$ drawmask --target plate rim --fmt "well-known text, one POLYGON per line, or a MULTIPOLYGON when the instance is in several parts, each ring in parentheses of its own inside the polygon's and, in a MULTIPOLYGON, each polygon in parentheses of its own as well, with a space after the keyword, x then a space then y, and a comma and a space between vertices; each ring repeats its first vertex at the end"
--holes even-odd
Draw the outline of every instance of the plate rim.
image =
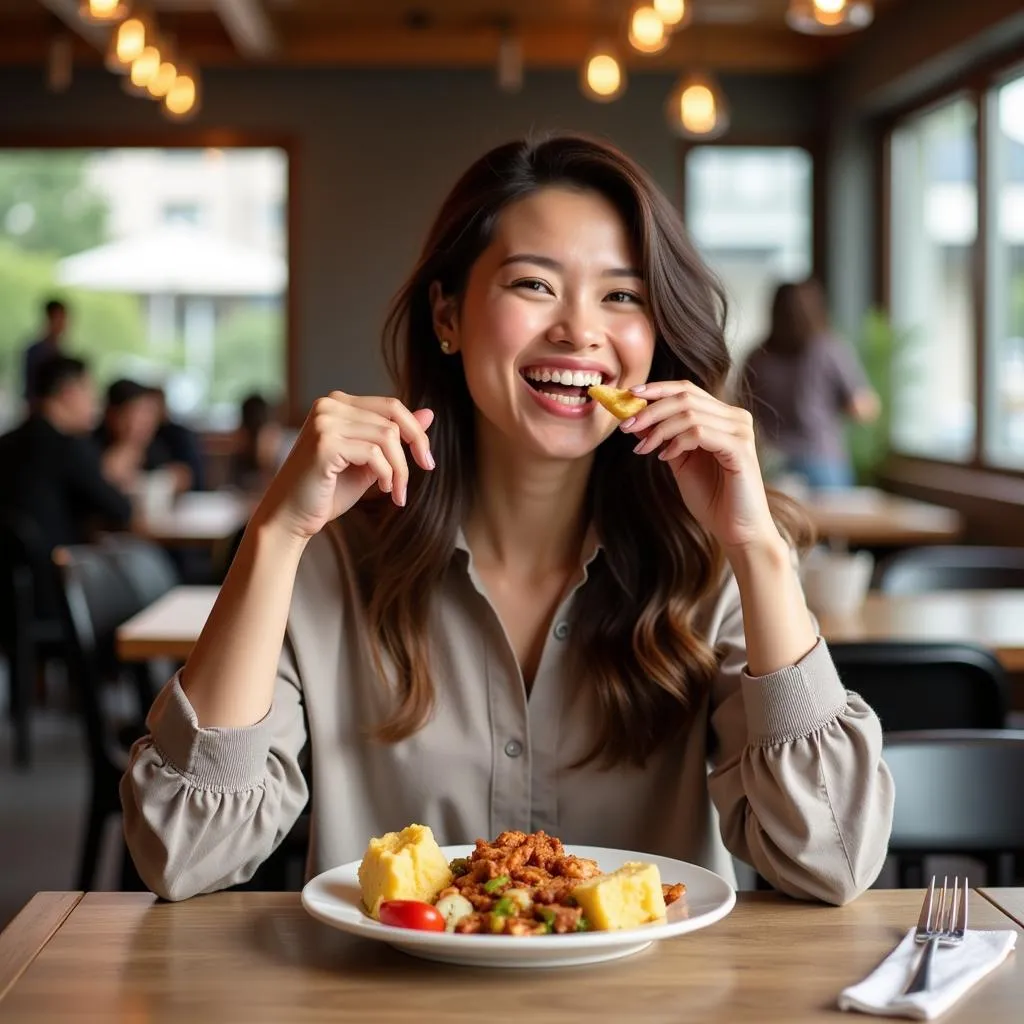
MULTIPOLYGON (((725 888, 724 899, 718 906, 696 917, 672 922, 652 923, 635 928, 610 931, 593 931, 562 935, 531 936, 527 940, 515 936, 462 934, 451 932, 429 932, 384 925, 365 914, 357 921, 344 921, 320 909, 315 891, 327 876, 346 869, 355 874, 361 859, 340 864, 319 873, 305 883, 301 892, 301 905, 311 916, 330 926, 349 934, 396 945, 460 948, 466 949, 483 948, 496 951, 506 949, 524 950, 524 943, 528 941, 527 949, 538 952, 555 949, 582 951, 587 948, 597 950, 601 948, 651 943, 708 927, 727 916, 736 904, 736 888, 716 872, 701 865, 655 854, 579 844, 565 846, 566 853, 585 851, 627 859, 652 858, 659 861, 670 861, 707 876, 725 888)), ((466 855, 476 847, 471 844, 447 844, 441 848, 447 859, 466 855)))

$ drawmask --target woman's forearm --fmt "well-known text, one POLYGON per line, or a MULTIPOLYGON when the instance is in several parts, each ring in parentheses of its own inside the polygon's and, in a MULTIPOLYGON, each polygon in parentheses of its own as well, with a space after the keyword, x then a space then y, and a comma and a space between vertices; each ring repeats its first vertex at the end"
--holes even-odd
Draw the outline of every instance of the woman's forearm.
POLYGON ((280 651, 282 647, 295 577, 305 542, 278 530, 273 524, 255 519, 248 526, 209 618, 180 676, 181 686, 196 713, 200 727, 241 727, 255 724, 265 717, 271 706, 280 651))
POLYGON ((815 646, 817 638, 789 547, 780 535, 760 546, 751 547, 728 556, 739 587, 749 671, 752 676, 762 676, 798 662, 815 646))

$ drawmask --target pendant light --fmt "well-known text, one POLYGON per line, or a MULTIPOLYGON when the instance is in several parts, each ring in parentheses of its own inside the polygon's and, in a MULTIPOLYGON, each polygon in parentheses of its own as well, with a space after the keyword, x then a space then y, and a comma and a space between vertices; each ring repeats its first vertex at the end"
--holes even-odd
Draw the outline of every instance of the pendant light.
POLYGON ((636 3, 631 9, 629 16, 628 39, 631 46, 640 53, 651 55, 662 52, 669 43, 670 33, 651 2, 636 3))
POLYGON ((790 0, 785 20, 791 28, 802 33, 812 35, 846 34, 866 28, 873 20, 874 14, 872 0, 790 0))
POLYGON ((625 67, 614 47, 606 43, 599 43, 590 52, 585 59, 580 72, 580 87, 586 97, 596 102, 606 103, 616 100, 624 93, 627 82, 625 67))
POLYGON ((118 24, 111 34, 105 58, 105 65, 108 70, 120 74, 128 74, 135 59, 140 56, 146 45, 149 37, 153 34, 151 22, 141 14, 135 14, 118 24))
POLYGON ((123 0, 80 0, 79 7, 79 15, 86 22, 92 24, 113 24, 122 20, 128 15, 129 5, 123 0))
POLYGON ((666 29, 670 32, 678 31, 687 26, 692 19, 693 5, 693 0, 651 0, 651 4, 663 23, 666 29))
POLYGON ((201 83, 197 69, 183 61, 178 67, 174 83, 162 99, 161 108, 162 112, 168 119, 176 121, 185 121, 193 118, 200 108, 201 96, 201 83))
POLYGON ((707 141, 720 137, 729 128, 729 113, 728 102, 717 80, 710 73, 694 72, 683 76, 676 85, 666 101, 665 112, 670 130, 684 138, 696 141, 707 141))

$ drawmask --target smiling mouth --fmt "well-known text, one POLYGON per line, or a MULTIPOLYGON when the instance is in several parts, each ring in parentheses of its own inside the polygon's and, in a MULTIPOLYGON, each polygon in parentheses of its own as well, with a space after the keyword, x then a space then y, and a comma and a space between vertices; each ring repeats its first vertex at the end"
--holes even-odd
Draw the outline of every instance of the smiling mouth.
POLYGON ((564 369, 531 367, 519 372, 528 385, 547 398, 569 407, 588 405, 592 400, 587 393, 589 387, 604 382, 605 376, 599 371, 575 371, 564 369))

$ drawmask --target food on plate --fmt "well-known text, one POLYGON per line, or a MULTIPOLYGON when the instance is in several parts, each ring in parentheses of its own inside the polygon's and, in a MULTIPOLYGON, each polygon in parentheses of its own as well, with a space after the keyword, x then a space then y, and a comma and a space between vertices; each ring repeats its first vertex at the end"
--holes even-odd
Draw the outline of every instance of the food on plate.
POLYGON ((372 841, 359 871, 364 904, 383 923, 405 928, 473 934, 525 936, 630 928, 664 918, 667 905, 683 897, 684 884, 662 885, 657 865, 633 862, 609 874, 603 874, 595 861, 567 853, 560 840, 543 832, 505 831, 492 843, 479 838, 472 853, 444 865, 445 879, 431 891, 425 875, 414 885, 408 881, 408 873, 394 872, 395 861, 403 865, 409 849, 429 858, 432 879, 439 877, 437 853, 444 859, 428 827, 415 825, 372 841), (408 895, 414 887, 419 895, 408 895))
POLYGON ((416 900, 383 900, 379 906, 379 919, 382 924, 409 929, 432 931, 445 931, 445 920, 438 908, 429 903, 416 900))
POLYGON ((636 927, 666 917, 666 903, 657 865, 630 861, 614 872, 585 881, 573 890, 573 896, 593 928, 597 930, 616 930, 636 927))
POLYGON ((453 876, 445 856, 436 841, 430 828, 419 824, 411 824, 400 832, 393 832, 371 839, 358 870, 358 875, 363 903, 373 918, 378 918, 382 901, 419 901, 433 904, 442 890, 451 884, 453 876))
POLYGON ((620 420, 624 420, 636 415, 648 405, 647 401, 626 389, 620 389, 605 385, 595 385, 588 388, 588 395, 600 404, 620 420))

